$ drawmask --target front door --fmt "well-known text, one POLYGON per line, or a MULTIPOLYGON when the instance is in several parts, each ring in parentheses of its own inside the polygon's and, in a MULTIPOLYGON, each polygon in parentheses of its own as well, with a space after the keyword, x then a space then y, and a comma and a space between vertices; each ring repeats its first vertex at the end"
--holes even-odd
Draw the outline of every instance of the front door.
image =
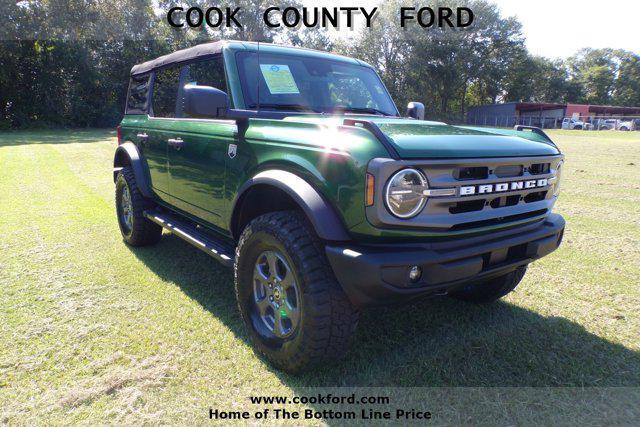
MULTIPOLYGON (((181 90, 178 90, 177 119, 172 126, 171 133, 167 135, 169 169, 170 173, 169 184, 171 194, 174 199, 173 204, 180 209, 221 228, 226 227, 222 217, 225 207, 224 189, 225 179, 225 166, 230 144, 237 144, 237 126, 235 121, 188 117, 181 107, 181 90)), ((180 88, 187 84, 210 86, 227 92, 222 56, 217 56, 188 64, 183 67, 180 74, 180 88)))
POLYGON ((235 122, 183 121, 176 127, 169 144, 170 191, 174 200, 173 204, 180 209, 219 227, 225 226, 221 217, 224 211, 225 158, 230 144, 236 144, 237 129, 235 122))

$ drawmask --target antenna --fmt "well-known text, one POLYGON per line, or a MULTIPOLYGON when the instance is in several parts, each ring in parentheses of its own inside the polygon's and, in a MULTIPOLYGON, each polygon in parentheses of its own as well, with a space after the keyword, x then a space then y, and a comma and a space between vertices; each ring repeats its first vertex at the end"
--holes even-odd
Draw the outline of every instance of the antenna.
POLYGON ((257 76, 256 80, 257 88, 257 111, 260 111, 260 102, 261 104, 260 95, 260 76, 259 74, 261 69, 260 68, 260 42, 258 39, 257 44, 258 50, 257 71, 257 76))

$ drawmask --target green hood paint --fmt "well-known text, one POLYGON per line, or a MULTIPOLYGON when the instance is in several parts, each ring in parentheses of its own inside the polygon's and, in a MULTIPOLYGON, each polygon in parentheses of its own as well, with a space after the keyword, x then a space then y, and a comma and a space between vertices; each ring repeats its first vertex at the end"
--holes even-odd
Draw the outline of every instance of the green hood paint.
MULTIPOLYGON (((389 139, 401 157, 406 159, 508 157, 556 155, 560 153, 556 147, 537 134, 526 131, 516 131, 500 129, 452 126, 439 122, 420 121, 395 118, 391 119, 367 116, 366 119, 374 122, 389 139)), ((308 117, 288 117, 285 121, 312 123, 319 125, 335 126, 342 123, 346 116, 320 118, 308 117)), ((364 118, 361 116, 350 116, 350 118, 364 118)))
MULTIPOLYGON (((558 154, 558 150, 549 143, 537 141, 518 135, 507 135, 496 133, 490 129, 480 130, 439 124, 419 123, 409 120, 389 122, 379 124, 380 128, 389 138, 402 158, 458 158, 481 157, 509 157, 551 155, 558 154)), ((531 132, 519 132, 532 134, 531 132)))

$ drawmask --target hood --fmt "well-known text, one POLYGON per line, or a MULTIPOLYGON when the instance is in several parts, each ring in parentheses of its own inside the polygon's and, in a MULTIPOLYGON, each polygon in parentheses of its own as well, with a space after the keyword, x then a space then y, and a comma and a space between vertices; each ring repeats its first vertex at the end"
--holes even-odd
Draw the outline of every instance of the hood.
POLYGON ((337 125, 347 118, 369 120, 375 123, 391 142, 401 158, 469 158, 535 156, 556 155, 560 153, 557 147, 542 136, 529 131, 517 131, 509 129, 479 128, 460 126, 451 126, 440 122, 418 121, 411 119, 388 119, 368 116, 332 117, 321 118, 315 117, 290 117, 285 120, 337 125))
POLYGON ((417 122, 413 120, 375 121, 382 131, 390 140, 402 158, 456 158, 532 156, 555 155, 559 154, 558 149, 543 137, 532 132, 503 129, 479 128, 452 126, 436 122, 417 122))

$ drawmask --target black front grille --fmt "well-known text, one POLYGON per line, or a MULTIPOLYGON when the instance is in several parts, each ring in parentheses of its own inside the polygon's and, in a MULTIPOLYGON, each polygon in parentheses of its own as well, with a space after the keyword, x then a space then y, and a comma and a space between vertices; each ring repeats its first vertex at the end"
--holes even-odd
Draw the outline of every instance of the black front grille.
POLYGON ((494 225, 497 225, 510 222, 515 221, 531 218, 545 214, 547 211, 547 209, 541 209, 543 210, 538 210, 515 215, 501 217, 480 221, 476 221, 458 224, 454 225, 450 230, 463 230, 494 225))
POLYGON ((527 194, 523 199, 525 203, 530 203, 543 200, 545 199, 547 195, 547 191, 539 191, 541 192, 536 192, 527 194))
POLYGON ((529 172, 533 175, 535 175, 546 174, 550 172, 550 163, 538 163, 536 164, 532 164, 529 168, 529 172))
POLYGON ((483 209, 486 203, 484 199, 474 200, 468 201, 458 202, 449 208, 449 212, 452 214, 457 214, 469 212, 479 211, 483 209))
POLYGON ((504 207, 513 206, 518 204, 522 196, 516 195, 511 196, 505 196, 496 198, 492 200, 489 204, 492 208, 499 208, 504 207))
POLYGON ((454 170, 454 178, 458 180, 472 180, 487 179, 489 172, 489 167, 463 167, 454 170))
POLYGON ((502 178, 523 176, 524 167, 521 165, 503 165, 497 167, 494 172, 496 176, 502 178))

